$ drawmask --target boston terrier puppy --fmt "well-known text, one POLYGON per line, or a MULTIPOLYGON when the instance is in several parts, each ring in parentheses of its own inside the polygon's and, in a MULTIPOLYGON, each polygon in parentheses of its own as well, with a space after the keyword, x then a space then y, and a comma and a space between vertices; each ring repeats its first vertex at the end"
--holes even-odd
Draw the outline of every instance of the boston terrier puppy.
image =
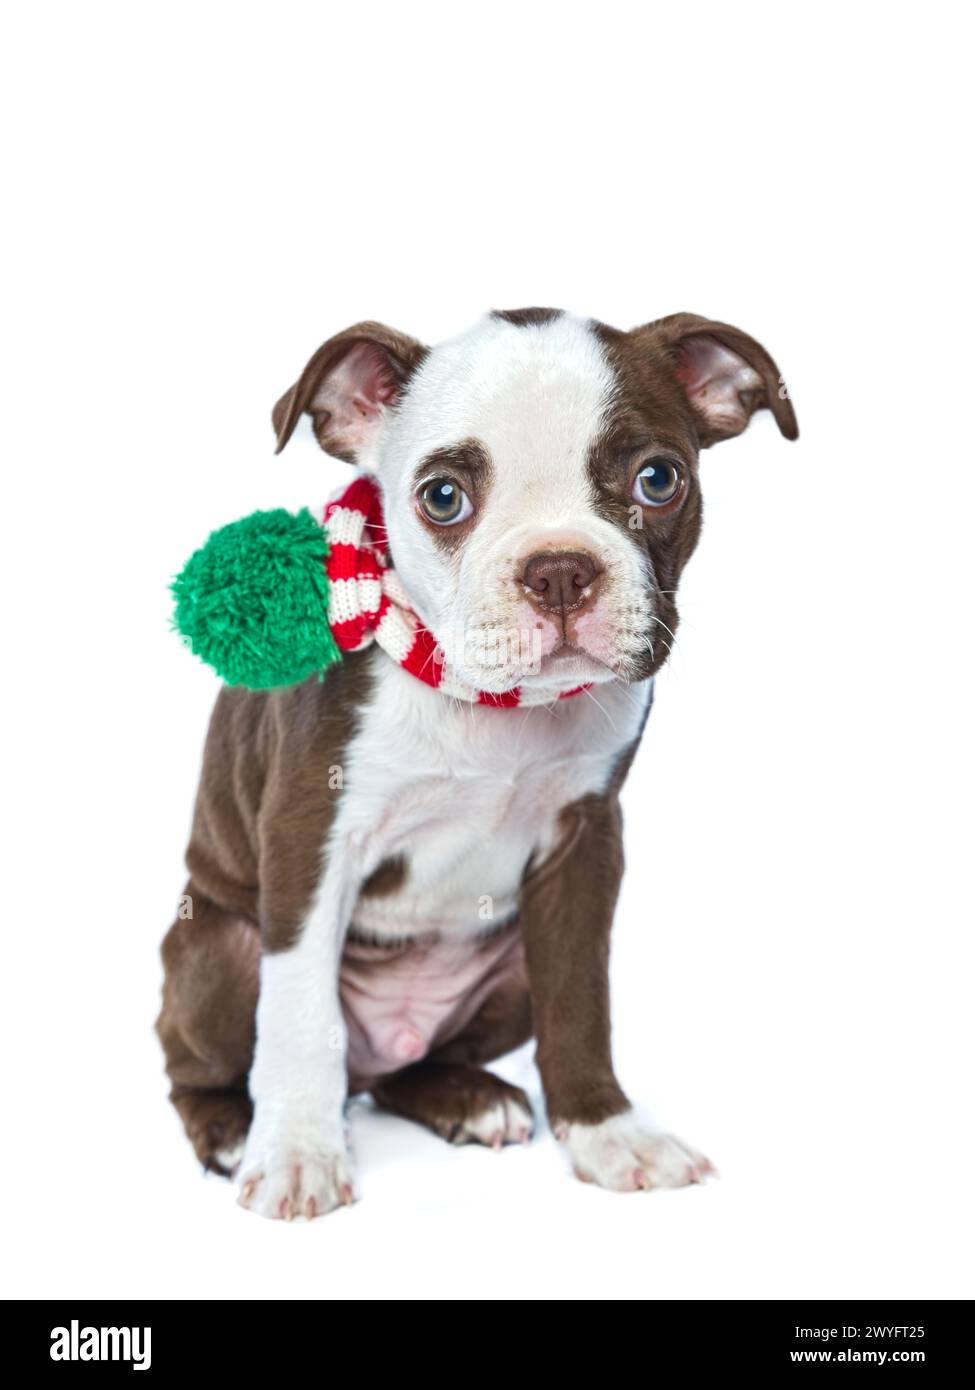
POLYGON ((626 332, 549 308, 492 313, 463 335, 434 348, 374 322, 361 323, 325 341, 272 412, 280 451, 305 413, 323 450, 355 464, 367 503, 331 506, 332 547, 375 567, 343 579, 335 590, 364 600, 336 620, 354 630, 344 658, 325 677, 271 692, 225 686, 211 720, 187 861, 189 903, 164 942, 165 987, 159 1029, 174 1101, 199 1159, 234 1176, 243 1206, 274 1219, 321 1216, 355 1197, 345 1102, 351 1093, 454 1141, 497 1146, 530 1138, 529 1098, 484 1067, 534 1036, 549 1122, 578 1177, 621 1192, 698 1183, 713 1170, 690 1145, 655 1130, 634 1112, 612 1069, 608 980, 609 937, 623 866, 619 793, 649 713, 654 673, 664 664, 676 629, 679 577, 695 546, 701 525, 699 451, 743 431, 755 411, 767 408, 788 440, 798 425, 778 368, 756 340, 733 326, 681 312, 626 332))

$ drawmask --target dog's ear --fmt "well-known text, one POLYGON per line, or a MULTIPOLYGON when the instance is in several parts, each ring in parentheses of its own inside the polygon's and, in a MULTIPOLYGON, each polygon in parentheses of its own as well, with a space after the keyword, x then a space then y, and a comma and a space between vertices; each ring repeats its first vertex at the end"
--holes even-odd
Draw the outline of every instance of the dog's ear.
POLYGON ((388 407, 395 403, 406 382, 426 356, 427 349, 414 339, 375 322, 362 322, 329 339, 312 356, 297 382, 279 399, 271 414, 279 452, 285 447, 303 411, 311 415, 314 432, 322 450, 353 463, 375 437, 388 407))
POLYGON ((673 315, 646 327, 666 343, 679 380, 696 415, 702 448, 741 433, 757 410, 770 409, 782 434, 791 441, 798 437, 798 423, 784 381, 773 359, 758 342, 742 331, 730 325, 687 313, 673 315))

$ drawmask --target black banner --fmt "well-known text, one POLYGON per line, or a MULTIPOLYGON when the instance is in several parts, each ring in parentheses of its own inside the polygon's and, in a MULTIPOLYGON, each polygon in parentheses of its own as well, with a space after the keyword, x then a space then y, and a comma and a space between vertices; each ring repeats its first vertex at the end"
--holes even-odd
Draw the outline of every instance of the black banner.
MULTIPOLYGON (((4 1311, 7 1363, 33 1380, 39 1373, 63 1380, 79 1375, 152 1375, 169 1379, 198 1374, 272 1374, 276 1379, 292 1371, 329 1380, 332 1367, 358 1353, 370 1372, 384 1359, 374 1340, 351 1337, 331 1356, 326 1351, 329 1336, 346 1337, 341 1320, 328 1318, 310 1303, 274 1302, 25 1302, 7 1302, 4 1311)), ((910 1377, 917 1370, 961 1373, 971 1338, 971 1302, 959 1302, 734 1302, 660 1302, 649 1305, 635 1330, 644 1374, 652 1380, 658 1357, 675 1358, 683 1372, 711 1370, 746 1376, 752 1371, 795 1372, 809 1376, 864 1366, 879 1374, 910 1377)), ((419 1323, 411 1336, 400 1329, 390 1343, 400 1365, 405 1351, 414 1374, 429 1351, 429 1324, 419 1323)), ((539 1352, 547 1368, 574 1360, 573 1344, 561 1337, 553 1350, 539 1352)), ((587 1357, 599 1356, 599 1338, 579 1331, 587 1357)), ((453 1324, 452 1337, 463 1337, 462 1324, 453 1324)), ((483 1364, 483 1349, 476 1354, 475 1364, 483 1364)))

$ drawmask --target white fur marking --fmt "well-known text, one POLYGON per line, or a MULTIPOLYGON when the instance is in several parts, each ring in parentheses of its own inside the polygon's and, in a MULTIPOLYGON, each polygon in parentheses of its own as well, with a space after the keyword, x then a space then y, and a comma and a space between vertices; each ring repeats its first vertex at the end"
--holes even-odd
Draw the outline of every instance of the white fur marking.
POLYGON ((601 433, 619 382, 589 321, 563 315, 546 324, 524 329, 490 317, 465 335, 433 350, 408 387, 374 460, 386 496, 386 520, 397 569, 416 607, 466 684, 490 691, 554 685, 553 674, 537 670, 536 650, 545 661, 562 639, 559 624, 532 605, 519 579, 528 558, 539 550, 559 548, 589 551, 605 574, 585 625, 575 624, 576 654, 572 677, 579 683, 608 681, 642 656, 645 646, 642 635, 653 607, 652 580, 645 557, 619 527, 598 514, 588 464, 591 446, 601 433), (459 555, 445 555, 416 515, 412 497, 415 469, 430 452, 474 437, 487 449, 493 470, 488 499, 459 555), (508 634, 504 661, 496 661, 497 642, 479 645, 492 651, 491 662, 479 662, 477 634, 508 634))
POLYGON ((611 1190, 628 1191, 655 1188, 675 1188, 697 1183, 716 1173, 708 1159, 676 1138, 656 1131, 644 1123, 631 1110, 595 1125, 575 1124, 556 1126, 557 1137, 566 1145, 576 1176, 611 1190))

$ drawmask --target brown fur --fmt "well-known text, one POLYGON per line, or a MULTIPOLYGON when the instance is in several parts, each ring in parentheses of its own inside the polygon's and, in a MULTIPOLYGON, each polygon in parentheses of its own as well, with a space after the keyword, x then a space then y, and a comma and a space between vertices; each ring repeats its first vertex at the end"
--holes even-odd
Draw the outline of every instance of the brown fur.
POLYGON ((516 326, 523 327, 542 325, 550 322, 560 317, 563 311, 556 309, 540 307, 530 307, 513 310, 492 310, 492 316, 516 326))
POLYGON ((505 1099, 516 1101, 530 1113, 530 1104, 523 1090, 484 1070, 457 1063, 445 1063, 429 1060, 411 1066, 385 1079, 373 1089, 374 1098, 382 1108, 424 1125, 451 1143, 478 1142, 468 1129, 468 1124, 505 1099))
POLYGON ((257 928, 247 920, 220 910, 190 880, 187 889, 193 904, 193 919, 176 921, 161 947, 165 973, 162 1009, 157 1024, 172 1087, 170 1095, 200 1161, 223 1172, 216 1156, 246 1136, 252 1109, 246 1086, 254 1045, 260 947, 257 928))
POLYGON ((403 856, 389 858, 380 863, 364 882, 360 890, 360 896, 364 898, 385 897, 396 893, 404 886, 409 876, 409 865, 403 856))
POLYGON ((341 771, 345 752, 370 685, 370 668, 375 652, 348 655, 323 681, 312 678, 299 686, 267 692, 225 687, 219 695, 210 724, 187 860, 196 887, 222 910, 239 913, 258 923, 265 951, 285 949, 294 940, 318 884, 320 852, 341 797, 341 771))
POLYGON ((649 557, 657 587, 657 619, 649 634, 652 644, 631 680, 653 675, 666 661, 679 620, 675 597, 682 572, 699 539, 702 520, 702 503, 698 469, 698 451, 726 436, 716 433, 691 405, 679 379, 681 346, 691 338, 712 337, 739 355, 761 375, 764 388, 747 402, 747 417, 765 405, 772 409, 780 429, 790 439, 798 434, 792 403, 780 396, 778 368, 759 343, 735 328, 694 315, 677 314, 625 333, 600 323, 593 326, 621 383, 606 428, 591 450, 589 468, 601 513, 618 525, 649 557), (632 487, 641 466, 657 453, 678 462, 683 482, 673 502, 662 507, 642 506, 640 527, 631 524, 634 502, 632 487))
POLYGON ((774 360, 754 338, 730 325, 689 313, 678 313, 625 332, 598 323, 593 325, 620 377, 627 406, 637 407, 644 420, 653 420, 655 434, 665 443, 668 430, 676 423, 680 436, 689 425, 701 449, 729 436, 727 431, 717 432, 689 403, 680 384, 682 351, 692 339, 712 338, 742 358, 761 377, 762 387, 743 403, 745 410, 742 428, 758 409, 770 408, 782 434, 789 440, 799 437, 796 417, 774 360), (664 406, 659 418, 651 412, 655 401, 664 406))
POLYGON ((330 412, 313 408, 315 394, 328 373, 336 367, 353 347, 362 342, 373 344, 383 358, 391 381, 401 387, 423 361, 429 350, 416 340, 374 321, 364 321, 327 340, 312 356, 298 380, 278 401, 272 410, 272 421, 277 438, 277 453, 285 447, 302 413, 311 414, 314 433, 323 450, 353 463, 353 457, 341 444, 330 429, 330 412))
POLYGON ((334 777, 356 725, 356 714, 369 688, 371 653, 348 658, 322 682, 312 679, 297 687, 267 693, 225 687, 219 695, 210 724, 187 859, 191 875, 187 890, 193 916, 174 923, 163 943, 164 984, 162 1009, 156 1026, 164 1051, 172 1098, 201 1162, 219 1168, 215 1155, 246 1133, 252 1113, 246 1087, 253 1053, 259 953, 284 949, 292 942, 317 886, 321 848, 342 792, 334 777))
POLYGON ((611 1058, 608 972, 610 930, 623 869, 621 813, 614 795, 588 797, 562 811, 563 839, 559 852, 524 882, 522 897, 522 929, 531 990, 531 1001, 537 1042, 536 1059, 542 1078, 550 1121, 596 1123, 627 1108, 628 1102, 616 1079, 611 1058))

